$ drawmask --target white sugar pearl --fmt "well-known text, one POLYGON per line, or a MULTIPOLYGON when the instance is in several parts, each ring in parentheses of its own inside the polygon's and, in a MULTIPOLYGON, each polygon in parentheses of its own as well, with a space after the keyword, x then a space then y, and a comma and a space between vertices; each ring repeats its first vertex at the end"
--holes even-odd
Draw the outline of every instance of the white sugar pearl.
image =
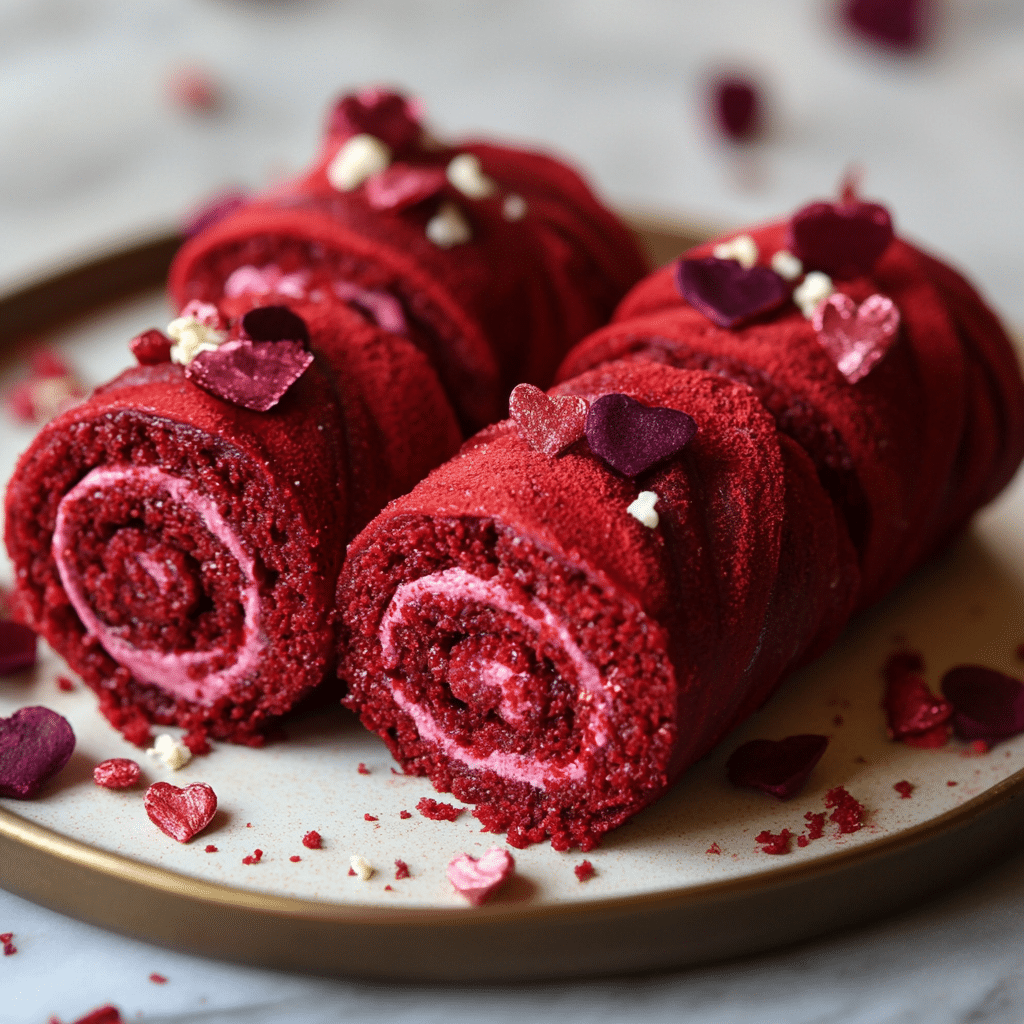
POLYGON ((793 299, 807 319, 811 319, 819 305, 835 292, 831 277, 821 272, 813 271, 808 273, 801 284, 794 290, 793 299))
POLYGON ((749 269, 756 265, 759 255, 759 251, 755 241, 750 235, 743 234, 735 237, 714 247, 713 254, 717 259, 728 259, 735 260, 745 269, 749 269))
POLYGON ((472 237, 472 230, 462 213, 454 204, 444 203, 437 212, 428 222, 425 231, 428 239, 440 248, 448 248, 468 242, 472 237))
POLYGON ((367 134, 356 134, 345 142, 327 167, 326 174, 331 186, 340 191, 350 191, 358 187, 370 177, 385 170, 391 162, 391 152, 389 147, 378 138, 367 134))
POLYGON ((505 198, 502 208, 502 212, 505 219, 509 221, 517 221, 523 219, 527 212, 527 204, 524 198, 517 194, 510 194, 505 198))
POLYGON ((368 881, 374 873, 374 869, 366 859, 360 855, 356 854, 351 856, 350 861, 350 865, 352 869, 361 881, 368 881))
POLYGON ((771 266, 773 270, 786 280, 791 281, 795 280, 803 274, 803 264, 794 254, 786 250, 781 250, 772 255, 771 266))
POLYGON ((170 734, 159 734, 156 739, 153 747, 146 751, 147 755, 157 757, 170 769, 177 770, 188 764, 192 757, 190 749, 170 734))
POLYGON ((497 184, 483 172, 479 158, 473 154, 466 153, 455 156, 447 165, 446 174, 449 182, 470 199, 483 199, 492 196, 497 190, 497 184))
POLYGON ((227 337, 227 333, 203 323, 194 316, 178 317, 167 326, 167 334, 176 341, 170 351, 171 362, 187 366, 201 351, 215 351, 227 337))
POLYGON ((659 516, 654 507, 659 498, 655 491, 641 491, 637 497, 627 508, 627 512, 648 528, 655 529, 659 524, 659 516))

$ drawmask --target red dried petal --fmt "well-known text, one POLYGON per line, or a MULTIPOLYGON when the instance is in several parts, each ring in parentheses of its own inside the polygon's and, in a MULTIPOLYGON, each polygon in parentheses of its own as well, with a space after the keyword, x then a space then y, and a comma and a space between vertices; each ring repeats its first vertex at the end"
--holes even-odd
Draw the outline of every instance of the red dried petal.
POLYGON ((1016 735, 1024 730, 1024 685, 1017 679, 994 670, 975 665, 962 665, 952 669, 942 678, 941 689, 953 706, 952 725, 957 736, 965 740, 982 739, 990 743, 1016 735))
POLYGON ((240 407, 264 413, 274 407, 313 362, 314 358, 301 343, 291 340, 272 342, 257 342, 241 339, 224 343, 214 351, 201 351, 185 368, 185 376, 210 393, 240 407))
POLYGON ((801 734, 778 741, 766 740, 754 740, 742 745, 733 752, 727 763, 728 778, 734 785, 754 788, 783 800, 789 799, 800 792, 828 745, 828 737, 808 734, 801 734))
POLYGON ((401 94, 384 88, 368 88, 342 97, 335 105, 329 117, 328 132, 342 141, 357 134, 369 134, 386 143, 396 155, 416 148, 422 135, 419 104, 401 94))
POLYGON ((93 771, 94 782, 101 787, 112 789, 126 789, 135 786, 141 778, 141 769, 135 761, 125 758, 112 758, 97 764, 93 771))
POLYGON ((416 808, 424 817, 437 821, 455 821, 466 809, 451 804, 439 802, 431 798, 424 797, 417 803, 416 808))
POLYGON ((894 237, 892 222, 888 210, 882 205, 851 201, 837 203, 817 202, 803 207, 791 218, 788 235, 788 247, 802 262, 806 269, 820 270, 838 279, 849 279, 869 274, 894 237))
POLYGON ((953 712, 952 705, 946 700, 933 694, 924 679, 915 673, 905 672, 897 676, 894 672, 887 685, 884 700, 888 734, 891 739, 902 739, 906 736, 927 733, 948 720, 953 712))
POLYGON ((687 412, 665 407, 649 407, 624 394, 612 393, 601 396, 592 403, 586 416, 585 433, 590 449, 617 471, 627 476, 636 476, 680 452, 694 438, 698 425, 687 412))
POLYGON ((97 1009, 73 1022, 71 1024, 124 1024, 117 1008, 112 1005, 107 1005, 97 1009))
POLYGON ((846 0, 843 7, 843 18, 852 29, 873 42, 888 47, 910 51, 919 49, 924 45, 927 35, 927 6, 924 0, 846 0))
POLYGON ((170 362, 171 357, 172 339, 156 329, 150 329, 132 338, 129 343, 130 350, 140 365, 156 365, 170 362))
POLYGON ((0 718, 0 796, 28 799, 35 795, 45 782, 55 775, 66 765, 74 750, 75 736, 70 724, 60 715, 46 707, 34 706, 21 709, 9 718, 0 718))

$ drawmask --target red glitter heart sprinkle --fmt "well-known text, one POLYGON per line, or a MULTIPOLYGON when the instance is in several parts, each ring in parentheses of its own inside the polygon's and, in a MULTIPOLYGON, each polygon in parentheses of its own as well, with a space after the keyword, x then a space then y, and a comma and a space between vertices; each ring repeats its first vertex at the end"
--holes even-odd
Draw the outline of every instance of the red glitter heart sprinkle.
POLYGON ((591 450, 617 471, 627 476, 636 476, 681 451, 695 436, 698 424, 686 412, 664 407, 649 407, 624 394, 612 393, 600 397, 593 402, 586 418, 585 433, 591 450))
POLYGON ((982 740, 992 742, 1008 738, 1024 731, 1024 685, 1018 680, 995 670, 975 665, 962 665, 952 669, 942 678, 941 687, 943 693, 953 706, 952 725, 957 736, 965 740, 982 740))
POLYGON ((70 724, 60 715, 46 707, 34 706, 21 709, 9 718, 0 718, 0 796, 28 799, 35 795, 45 782, 55 775, 68 763, 75 746, 75 736, 70 724))
POLYGON ((113 758, 102 762, 95 767, 93 771, 94 782, 101 787, 112 789, 125 789, 130 788, 137 784, 141 776, 140 766, 134 760, 123 758, 113 758))
POLYGON ((457 856, 447 865, 447 876, 457 892, 475 906, 479 906, 514 872, 515 860, 508 851, 500 848, 491 848, 478 859, 464 853, 457 856))
POLYGON ((733 785, 754 788, 783 800, 789 799, 800 792, 828 745, 828 737, 802 733, 777 741, 763 739, 750 741, 737 748, 727 762, 727 775, 733 785))
POLYGON ((138 335, 130 340, 129 345, 131 351, 140 365, 155 365, 170 362, 170 354, 173 341, 157 329, 150 329, 138 335))
POLYGON ((765 314, 777 308, 790 297, 790 288, 786 281, 772 269, 758 265, 745 270, 736 260, 708 257, 699 259, 681 259, 676 266, 676 286, 682 297, 694 308, 721 327, 730 329, 745 320, 765 314))
POLYGON ((805 269, 822 271, 834 278, 845 280, 869 274, 893 238, 893 227, 889 211, 883 206, 850 199, 838 203, 820 202, 812 203, 798 211, 789 223, 787 246, 803 263, 805 269))
POLYGON ((255 342, 269 342, 292 341, 308 345, 310 339, 307 325, 304 319, 286 306, 274 305, 258 307, 250 310, 240 319, 240 337, 255 342))
POLYGON ((393 163, 383 171, 368 178, 365 184, 365 195, 371 208, 382 211, 400 211, 441 193, 444 189, 447 181, 444 169, 437 167, 423 167, 400 163, 393 163))
POLYGON ((519 384, 512 391, 509 402, 510 416, 515 423, 519 434, 532 448, 550 455, 555 455, 583 437, 589 404, 583 399, 575 396, 549 396, 532 384, 519 384))
POLYGON ((201 351, 185 368, 185 376, 207 391, 237 406, 264 413, 274 407, 311 364, 315 358, 297 341, 254 342, 243 339, 224 343, 215 351, 201 351))
POLYGON ((755 83, 746 77, 731 76, 715 80, 712 86, 712 105, 715 122, 722 134, 735 141, 749 141, 761 133, 763 113, 759 92, 755 83))
POLYGON ((36 634, 27 626, 8 620, 0 620, 0 675, 9 675, 33 666, 36 660, 37 641, 36 634))
POLYGON ((886 354, 897 339, 900 321, 899 311, 890 298, 879 294, 871 295, 858 306, 849 296, 838 293, 830 296, 815 312, 813 322, 819 342, 848 382, 852 384, 864 378, 886 354))
POLYGON ((915 735, 927 733, 947 722, 953 712, 952 705, 946 700, 931 693, 924 678, 914 672, 887 673, 888 679, 884 700, 887 723, 887 731, 890 738, 896 740, 915 735))
POLYGON ((343 141, 357 134, 369 134, 386 143, 395 154, 416 148, 421 136, 421 113, 419 104, 396 92, 382 88, 370 88, 341 97, 331 112, 328 124, 329 133, 343 141))
POLYGON ((182 789, 165 782, 156 782, 147 789, 144 799, 145 809, 151 821, 164 833, 181 843, 186 843, 210 824, 217 810, 217 797, 212 787, 204 783, 194 783, 182 789))

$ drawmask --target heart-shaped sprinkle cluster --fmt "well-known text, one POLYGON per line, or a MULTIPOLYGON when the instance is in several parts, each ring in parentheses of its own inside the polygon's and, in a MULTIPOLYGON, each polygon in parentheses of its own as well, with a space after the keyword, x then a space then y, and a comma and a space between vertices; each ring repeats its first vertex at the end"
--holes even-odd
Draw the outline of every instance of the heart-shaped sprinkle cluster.
POLYGON ((32 667, 36 660, 37 640, 35 632, 25 625, 8 620, 0 620, 0 675, 8 675, 32 667))
POLYGON ((224 343, 215 350, 200 352, 186 368, 186 376, 203 389, 237 406, 263 413, 273 408, 313 362, 314 356, 298 341, 256 342, 240 339, 224 343))
POLYGON ((736 786, 754 788, 785 801, 799 793, 828 746, 828 737, 802 733, 777 741, 763 739, 750 741, 736 749, 727 762, 728 779, 736 786))
POLYGON ((0 796, 28 799, 35 795, 45 782, 55 775, 66 765, 74 750, 75 740, 74 732, 65 718, 46 707, 34 706, 21 709, 9 718, 0 718, 0 796))
POLYGON ((837 279, 848 279, 869 274, 894 237, 891 216, 884 206, 849 199, 838 203, 818 202, 804 207, 794 215, 789 224, 788 247, 808 268, 822 271, 837 279))
POLYGON ((965 741, 982 740, 990 743, 1008 738, 1024 731, 1024 685, 1019 680, 992 669, 974 665, 957 666, 947 672, 941 682, 942 692, 953 706, 951 721, 956 735, 965 741))
POLYGON ((181 843, 186 843, 210 824, 217 810, 217 797, 212 787, 204 783, 194 783, 182 789, 165 782, 156 782, 147 789, 144 799, 145 809, 151 821, 164 833, 181 843))
POLYGON ((851 298, 843 294, 833 294, 818 307, 812 320, 819 342, 848 382, 855 383, 869 374, 897 340, 901 314, 891 299, 879 294, 871 295, 858 306, 851 298))
POLYGON ((530 384, 519 384, 512 390, 509 405, 511 419, 515 422, 519 435, 534 449, 549 455, 556 455, 583 437, 589 404, 584 399, 574 396, 549 396, 539 388, 530 384))
POLYGON ((379 88, 370 88, 344 96, 335 105, 328 121, 328 130, 331 135, 345 139, 361 134, 371 135, 382 141, 396 154, 418 147, 422 135, 420 106, 417 102, 393 91, 379 88))
POLYGON ((491 894, 514 872, 515 862, 511 854, 505 849, 495 847, 488 850, 478 860, 466 853, 461 854, 451 860, 447 867, 447 876, 457 892, 475 906, 483 904, 491 894))
POLYGON ((441 167, 429 166, 415 166, 403 163, 394 163, 381 172, 367 179, 365 185, 365 192, 368 203, 374 209, 384 211, 401 211, 440 194, 444 189, 446 181, 445 171, 441 167))
POLYGON ((162 332, 156 329, 150 329, 132 338, 129 343, 130 350, 140 365, 156 365, 171 361, 172 340, 162 332))
POLYGON ((617 471, 627 476, 635 476, 681 451, 696 434, 697 424, 689 414, 672 408, 646 406, 625 394, 614 393, 602 396, 593 402, 586 417, 585 432, 591 450, 617 471))
POLYGON ((721 327, 731 328, 744 321, 767 313, 777 308, 789 298, 790 291, 787 282, 771 268, 759 265, 744 269, 736 260, 709 257, 698 259, 681 259, 676 266, 676 285, 681 296, 693 307, 721 327))

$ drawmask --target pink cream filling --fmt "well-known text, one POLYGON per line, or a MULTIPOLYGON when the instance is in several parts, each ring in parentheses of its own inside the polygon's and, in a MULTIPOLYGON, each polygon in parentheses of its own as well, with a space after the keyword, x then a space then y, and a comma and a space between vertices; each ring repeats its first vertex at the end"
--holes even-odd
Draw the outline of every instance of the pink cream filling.
MULTIPOLYGON (((590 707, 585 729, 588 740, 596 747, 605 747, 610 737, 609 697, 599 671, 586 658, 563 623, 545 604, 533 598, 528 608, 499 585, 478 578, 461 569, 453 568, 408 582, 397 589, 383 617, 378 635, 385 660, 394 663, 397 655, 393 629, 402 621, 404 608, 415 608, 423 597, 431 595, 484 604, 511 615, 546 644, 559 647, 576 671, 579 703, 590 707)), ((446 734, 429 710, 406 696, 399 680, 390 680, 395 703, 411 717, 422 737, 442 750, 449 757, 475 769, 489 770, 508 779, 527 783, 539 789, 585 778, 587 769, 580 758, 558 766, 528 755, 495 751, 483 757, 475 755, 446 734)), ((502 690, 499 709, 503 717, 512 724, 522 720, 523 689, 517 674, 507 666, 482 657, 477 665, 482 683, 502 690)))
MULTIPOLYGON (((108 654, 140 681, 155 685, 177 697, 208 704, 225 695, 236 681, 242 678, 257 665, 265 641, 260 634, 260 603, 252 559, 242 547, 237 536, 210 499, 198 493, 184 480, 152 467, 95 468, 65 495, 58 508, 52 544, 52 551, 63 586, 88 634, 97 638, 108 654), (204 667, 224 651, 185 651, 165 652, 136 648, 99 618, 91 606, 81 578, 69 555, 75 546, 75 537, 67 522, 67 511, 77 500, 109 488, 122 490, 140 482, 158 486, 175 502, 191 509, 214 537, 224 545, 242 570, 247 582, 239 597, 244 613, 243 641, 231 666, 203 673, 204 667)), ((138 556, 140 564, 159 586, 169 583, 167 567, 144 552, 138 556)))

